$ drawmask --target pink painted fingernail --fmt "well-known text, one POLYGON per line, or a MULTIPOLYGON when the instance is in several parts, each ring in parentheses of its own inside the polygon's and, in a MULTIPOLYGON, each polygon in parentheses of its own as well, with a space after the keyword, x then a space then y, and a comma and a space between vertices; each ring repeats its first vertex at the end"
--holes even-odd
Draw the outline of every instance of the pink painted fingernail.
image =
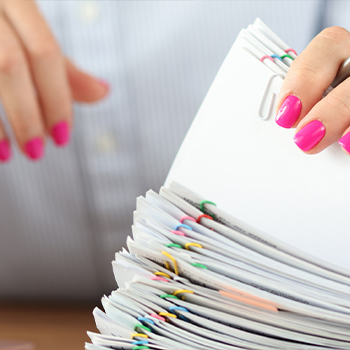
POLYGON ((346 134, 338 141, 338 142, 344 150, 346 150, 350 155, 350 132, 346 134))
POLYGON ((301 150, 306 152, 310 150, 319 143, 324 136, 326 132, 325 126, 319 120, 314 120, 305 126, 297 133, 295 135, 293 139, 296 144, 301 150))
POLYGON ((0 141, 0 160, 1 162, 5 162, 9 160, 11 158, 12 152, 11 154, 11 149, 8 141, 6 140, 2 140, 4 141, 0 141))
POLYGON ((69 141, 70 137, 70 133, 68 123, 65 121, 64 121, 57 123, 52 129, 52 136, 57 146, 65 146, 69 141))
POLYGON ((106 90, 109 90, 110 89, 110 85, 106 80, 102 79, 98 79, 96 80, 100 83, 99 84, 106 88, 106 90))
POLYGON ((33 160, 37 160, 41 159, 44 153, 43 140, 39 137, 31 140, 26 143, 24 148, 26 153, 29 157, 29 158, 33 160))
POLYGON ((301 111, 301 107, 302 107, 300 99, 293 95, 290 95, 285 99, 278 112, 275 119, 276 123, 280 126, 286 128, 291 128, 299 117, 301 111))

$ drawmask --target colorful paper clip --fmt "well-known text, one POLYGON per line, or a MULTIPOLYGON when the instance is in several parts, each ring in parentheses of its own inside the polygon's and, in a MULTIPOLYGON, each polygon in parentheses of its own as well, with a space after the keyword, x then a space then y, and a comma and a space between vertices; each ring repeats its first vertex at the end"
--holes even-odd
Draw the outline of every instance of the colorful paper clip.
POLYGON ((133 333, 132 335, 131 333, 131 338, 134 339, 135 337, 148 338, 148 335, 141 333, 133 333))
POLYGON ((262 62, 266 59, 268 59, 272 61, 273 62, 274 62, 272 57, 268 55, 265 55, 261 57, 260 60, 262 62))
POLYGON ((182 224, 184 220, 189 220, 195 222, 197 221, 192 217, 190 216, 183 216, 180 220, 180 221, 182 224))
POLYGON ((194 294, 194 292, 190 290, 180 289, 182 290, 176 290, 173 294, 173 296, 177 296, 177 294, 187 293, 194 294))
POLYGON ((151 314, 150 315, 150 316, 158 319, 165 322, 166 321, 164 317, 163 319, 163 317, 158 315, 158 314, 153 313, 151 314))
POLYGON ((168 278, 171 279, 171 276, 169 274, 162 272, 156 271, 158 272, 154 272, 154 275, 159 276, 163 276, 168 278))
POLYGON ((155 325, 154 321, 145 317, 138 317, 138 319, 141 323, 142 321, 150 323, 154 325, 155 325))
POLYGON ((287 48, 284 52, 288 54, 288 52, 292 52, 293 53, 297 56, 297 54, 295 50, 291 48, 287 48))
MULTIPOLYGON (((177 264, 176 259, 171 256, 168 252, 163 251, 160 253, 166 256, 170 259, 172 260, 174 267, 174 272, 177 276, 178 274, 178 268, 177 264)), ((168 261, 165 261, 165 265, 168 270, 170 270, 170 266, 168 261)))
POLYGON ((293 57, 292 58, 289 54, 285 54, 281 56, 281 59, 286 58, 286 57, 292 59, 290 60, 294 60, 293 57))
POLYGON ((201 224, 200 223, 200 220, 203 218, 209 218, 207 219, 213 220, 213 217, 209 215, 205 214, 200 215, 197 219, 197 223, 201 224))
POLYGON ((194 246, 199 248, 203 248, 202 245, 201 245, 197 243, 189 242, 185 244, 185 247, 188 251, 190 246, 194 246))
POLYGON ((279 56, 275 54, 273 54, 269 57, 274 58, 276 58, 280 60, 281 62, 282 60, 283 59, 279 56))
POLYGON ((151 280, 157 280, 165 282, 170 282, 163 277, 157 276, 153 276, 152 275, 151 280))

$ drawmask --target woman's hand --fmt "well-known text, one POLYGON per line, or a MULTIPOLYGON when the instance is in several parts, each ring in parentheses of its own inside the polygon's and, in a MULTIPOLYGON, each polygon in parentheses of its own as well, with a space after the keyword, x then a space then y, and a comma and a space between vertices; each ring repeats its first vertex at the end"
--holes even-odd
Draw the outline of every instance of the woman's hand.
MULTIPOLYGON (((92 102, 103 98, 109 90, 107 84, 97 80, 77 69, 69 60, 64 57, 47 24, 38 9, 34 1, 30 0, 0 0, 0 96, 1 100, 19 146, 24 153, 32 160, 39 160, 44 154, 45 139, 48 133, 59 147, 68 144, 72 123, 72 100, 87 102, 92 102)), ((8 161, 11 156, 11 144, 3 126, 0 122, 0 161, 8 161)))
POLYGON ((311 154, 319 153, 334 142, 338 142, 349 155, 350 148, 350 78, 344 81, 322 99, 323 94, 333 81, 342 62, 350 56, 350 33, 342 27, 332 27, 324 30, 314 38, 304 51, 293 62, 283 84, 279 95, 276 120, 277 124, 286 128, 296 127, 294 141, 299 148, 306 153, 311 154))

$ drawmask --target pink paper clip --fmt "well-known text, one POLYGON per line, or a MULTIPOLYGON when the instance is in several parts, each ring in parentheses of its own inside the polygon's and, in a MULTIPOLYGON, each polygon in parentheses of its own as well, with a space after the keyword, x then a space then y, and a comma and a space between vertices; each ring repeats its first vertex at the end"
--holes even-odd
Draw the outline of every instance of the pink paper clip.
POLYGON ((165 318, 162 317, 154 313, 153 313, 151 314, 150 315, 150 316, 158 319, 165 322, 166 321, 165 318))
POLYGON ((192 217, 190 216, 183 216, 180 220, 180 221, 182 224, 184 220, 189 220, 195 222, 197 221, 192 217))
POLYGON ((285 51, 285 53, 289 54, 288 53, 288 52, 292 52, 293 53, 297 56, 297 54, 295 50, 291 48, 287 48, 285 51))
POLYGON ((173 230, 169 232, 171 232, 172 233, 180 236, 184 236, 186 235, 182 232, 180 231, 175 230, 177 231, 173 230))
POLYGON ((158 276, 152 276, 151 279, 154 280, 158 280, 162 281, 169 282, 169 281, 162 277, 158 276))
POLYGON ((274 62, 272 57, 268 55, 264 55, 264 56, 260 58, 261 63, 262 62, 266 59, 270 59, 273 63, 274 62))

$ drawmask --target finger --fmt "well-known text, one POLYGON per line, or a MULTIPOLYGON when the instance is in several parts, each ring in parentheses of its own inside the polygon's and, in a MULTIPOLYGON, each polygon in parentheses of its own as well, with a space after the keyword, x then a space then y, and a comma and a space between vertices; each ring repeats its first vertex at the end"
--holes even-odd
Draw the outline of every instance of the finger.
POLYGON ((109 90, 109 85, 105 80, 97 79, 87 74, 76 67, 70 60, 66 59, 66 67, 68 75, 68 78, 71 89, 72 96, 75 101, 84 102, 94 102, 99 100, 103 98, 108 94, 109 90))
POLYGON ((338 142, 346 154, 350 155, 350 127, 346 129, 342 136, 342 137, 338 142))
POLYGON ((3 17, 0 20, 0 94, 6 114, 9 120, 18 143, 23 152, 30 158, 34 160, 40 159, 43 155, 44 149, 44 141, 45 130, 41 115, 40 109, 31 77, 25 57, 19 42, 8 24, 3 17))
POLYGON ((306 116, 316 103, 320 101, 324 92, 330 85, 335 77, 340 65, 350 54, 350 33, 345 29, 338 27, 332 27, 326 29, 313 39, 306 49, 302 53, 292 64, 283 84, 279 95, 277 107, 278 112, 276 118, 277 124, 283 127, 288 128, 294 127, 306 116))
POLYGON ((350 125, 350 79, 347 79, 332 91, 323 99, 314 106, 304 119, 302 119, 298 125, 294 139, 295 142, 301 150, 310 154, 318 153, 333 143, 339 140, 346 130, 350 125))
POLYGON ((46 128, 58 146, 66 145, 69 141, 70 132, 72 121, 72 99, 64 59, 49 27, 39 12, 37 7, 34 1, 11 0, 5 3, 5 12, 15 30, 18 34, 27 54, 30 65, 33 80, 38 94, 46 128))
POLYGON ((4 128, 3 124, 0 121, 0 162, 4 163, 7 162, 11 159, 12 155, 11 147, 10 144, 9 139, 4 128))

